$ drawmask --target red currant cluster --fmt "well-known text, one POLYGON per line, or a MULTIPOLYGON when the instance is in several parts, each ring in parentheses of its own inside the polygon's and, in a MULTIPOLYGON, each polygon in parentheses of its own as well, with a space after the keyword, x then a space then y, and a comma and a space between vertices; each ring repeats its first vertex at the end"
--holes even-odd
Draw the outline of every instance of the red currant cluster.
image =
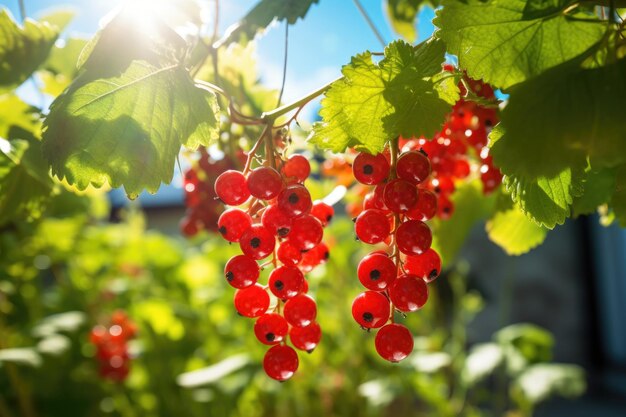
MULTIPOLYGON (((431 174, 431 166, 428 158, 420 151, 406 151, 396 158, 397 150, 393 150, 389 161, 386 152, 375 156, 365 153, 358 154, 353 163, 353 175, 359 183, 376 186, 364 199, 364 209, 355 219, 356 238, 368 244, 386 243, 392 252, 374 251, 363 258, 358 265, 357 275, 361 283, 367 290, 356 297, 352 306, 352 314, 357 323, 366 329, 379 328, 375 341, 376 350, 381 357, 392 362, 398 362, 410 354, 413 348, 413 337, 405 326, 394 323, 393 310, 406 313, 418 310, 428 301, 427 283, 432 282, 440 274, 441 262, 439 255, 431 248, 432 236, 429 226, 424 222, 432 218, 437 213, 437 197, 425 187, 431 174)), ((399 144, 394 140, 392 147, 399 144)))
POLYGON ((321 327, 316 323, 317 307, 315 301, 307 295, 308 287, 304 274, 327 260, 329 253, 327 246, 322 241, 324 228, 332 218, 334 211, 332 207, 322 202, 312 202, 309 191, 303 184, 310 173, 309 161, 303 155, 292 155, 287 161, 278 161, 281 166, 278 170, 270 166, 263 166, 244 172, 229 170, 220 175, 215 182, 215 192, 223 203, 230 206, 240 206, 247 202, 247 209, 229 208, 218 218, 218 230, 228 242, 238 242, 242 253, 231 258, 225 266, 225 276, 229 284, 237 289, 233 304, 240 315, 256 319, 253 332, 261 343, 272 346, 266 353, 263 364, 265 371, 271 378, 281 381, 289 379, 298 368, 298 357, 296 351, 286 344, 288 334, 294 348, 310 352, 316 347, 321 338, 321 327), (270 265, 274 268, 269 275, 268 285, 263 286, 257 282, 262 268, 270 265), (270 292, 277 300, 270 309, 270 292), (271 260, 260 265, 256 262, 271 256, 271 260))
MULTIPOLYGON (((455 180, 467 178, 471 173, 470 154, 479 162, 479 171, 485 194, 492 193, 501 183, 502 175, 498 168, 494 166, 487 145, 489 131, 498 122, 497 109, 492 107, 484 107, 474 101, 468 101, 460 99, 455 105, 441 131, 436 134, 431 140, 424 138, 400 141, 404 151, 422 149, 429 157, 433 172, 428 184, 428 188, 436 193, 438 201, 438 218, 447 219, 452 215, 454 208, 450 198, 455 189, 455 180)), ((459 83, 462 97, 466 95, 465 85, 471 89, 474 95, 486 100, 495 102, 495 95, 493 90, 489 85, 464 76, 465 84, 459 83)), ((446 65, 443 71, 454 71, 454 66, 446 65)))
POLYGON ((97 356, 99 363, 99 372, 101 377, 105 379, 109 379, 120 382, 126 379, 130 370, 130 357, 128 351, 128 341, 136 336, 137 330, 136 325, 130 320, 125 312, 118 310, 111 315, 110 322, 107 326, 101 325, 97 325, 91 330, 90 337, 91 343, 95 345, 97 350, 97 356))
POLYGON ((211 157, 205 149, 201 147, 200 152, 200 158, 184 173, 183 186, 185 194, 185 204, 187 208, 186 216, 182 220, 180 225, 181 231, 184 235, 190 237, 195 235, 201 230, 217 232, 217 219, 224 209, 218 200, 217 200, 213 185, 217 177, 222 173, 230 169, 234 169, 236 165, 232 159, 227 156, 221 159, 217 160, 211 157))

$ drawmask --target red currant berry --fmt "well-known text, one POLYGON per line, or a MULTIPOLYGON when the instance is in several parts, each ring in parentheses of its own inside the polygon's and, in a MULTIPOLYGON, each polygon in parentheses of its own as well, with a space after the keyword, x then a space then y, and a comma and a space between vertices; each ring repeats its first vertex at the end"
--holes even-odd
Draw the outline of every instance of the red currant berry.
POLYGON ((224 204, 235 206, 243 204, 250 197, 250 192, 247 186, 246 179, 241 172, 233 170, 224 171, 216 180, 215 185, 215 192, 216 194, 224 204))
POLYGON ((273 313, 267 313, 269 314, 264 314, 257 319, 254 326, 254 332, 258 340, 262 343, 268 345, 273 345, 282 342, 287 335, 288 331, 288 323, 281 315, 273 313))
POLYGON ((297 182, 303 183, 307 179, 310 174, 311 169, 310 164, 307 158, 302 155, 296 154, 290 156, 283 166, 282 171, 286 178, 293 178, 297 180, 297 182))
POLYGON ((279 261, 285 265, 290 266, 297 266, 302 258, 302 254, 301 250, 294 245, 288 241, 281 243, 277 251, 277 256, 279 261))
POLYGON ((283 345, 277 345, 270 348, 266 353, 264 357, 263 364, 264 369, 267 375, 271 378, 281 382, 290 379, 298 368, 299 363, 296 351, 291 347, 283 345))
POLYGON ((223 212, 218 219, 218 230, 224 239, 231 242, 238 242, 245 231, 250 228, 252 224, 252 220, 249 214, 237 208, 232 208, 223 212))
POLYGON ((396 241, 401 252, 407 255, 420 255, 430 248, 432 241, 432 234, 430 228, 423 222, 416 220, 409 220, 401 224, 396 231, 396 241))
POLYGON ((304 186, 299 184, 294 184, 285 187, 278 197, 278 207, 290 218, 298 217, 308 213, 311 209, 312 203, 310 194, 304 186))
POLYGON ((360 294, 354 299, 352 306, 352 313, 353 317, 358 324, 365 328, 378 328, 383 326, 388 320, 390 316, 390 302, 383 294, 375 291, 367 291, 360 294))
POLYGON ((454 212, 454 205, 453 203, 446 194, 442 194, 438 196, 437 209, 438 207, 437 215, 439 218, 445 220, 450 218, 454 212))
POLYGON ((389 297, 394 306, 399 310, 405 312, 413 312, 423 307, 428 298, 428 290, 426 282, 422 279, 414 275, 405 274, 396 278, 391 284, 389 288, 389 297))
POLYGON ((397 272, 397 268, 394 262, 384 253, 375 252, 365 256, 359 263, 357 271, 358 277, 363 286, 364 286, 368 289, 376 291, 382 291, 396 278, 397 272))
POLYGON ((263 166, 264 167, 259 167, 250 172, 247 179, 247 186, 252 196, 264 200, 269 200, 275 198, 279 194, 283 187, 283 183, 282 178, 279 172, 272 168, 263 166))
POLYGON ((295 348, 311 353, 320 342, 322 334, 321 329, 318 323, 314 322, 305 327, 292 327, 289 333, 290 339, 295 348))
POLYGON ((431 167, 429 159, 424 153, 417 151, 410 151, 401 155, 397 162, 396 171, 398 177, 416 185, 427 179, 431 172, 431 167))
POLYGON ((413 337, 408 329, 403 325, 391 323, 381 328, 378 332, 375 339, 375 345, 377 353, 383 358, 391 362, 398 362, 404 359, 412 352, 414 345, 413 337))
POLYGON ((280 266, 270 273, 268 285, 271 291, 276 297, 282 300, 286 300, 292 298, 302 291, 304 283, 304 275, 298 268, 287 266, 280 266))
POLYGON ((355 159, 353 165, 353 175, 357 181, 363 184, 372 185, 377 184, 384 180, 389 176, 390 166, 385 156, 381 153, 375 156, 365 153, 359 153, 355 159))
POLYGON ((302 251, 310 250, 311 249, 321 242, 323 235, 323 229, 322 225, 318 219, 310 215, 306 215, 294 219, 292 223, 291 229, 288 240, 295 246, 302 251))
POLYGON ((269 205, 264 211, 261 220, 261 222, 268 230, 282 238, 286 237, 289 233, 291 228, 292 219, 285 214, 277 205, 269 205))
POLYGON ((305 294, 299 294, 288 300, 285 304, 283 312, 285 318, 290 325, 297 327, 303 327, 307 326, 315 320, 317 312, 316 302, 309 296, 305 294))
POLYGON ((269 307, 270 301, 269 295, 262 286, 258 284, 255 284, 246 288, 238 290, 235 294, 234 299, 234 306, 240 315, 251 318, 258 317, 265 313, 269 307))
POLYGON ((407 181, 402 179, 397 179, 390 182, 385 186, 384 193, 384 201, 386 206, 390 210, 396 213, 405 213, 417 204, 418 196, 417 189, 414 185, 407 181))
MULTIPOLYGON (((317 246, 310 250, 302 254, 302 259, 298 266, 300 270, 304 273, 310 272, 312 270, 317 266, 324 263, 328 260, 330 255, 329 250, 327 246, 324 242, 320 242, 317 246)), ((307 292, 304 289, 303 292, 307 292)))
POLYGON ((420 189, 418 195, 417 203, 412 209, 407 212, 407 217, 414 220, 425 221, 429 220, 434 217, 437 213, 437 197, 432 191, 425 189, 420 189))
POLYGON ((270 255, 273 251, 275 246, 276 240, 274 236, 266 227, 257 224, 252 226, 245 231, 241 237, 239 243, 240 243, 240 247, 243 253, 257 260, 262 259, 270 255))
POLYGON ((407 256, 404 266, 406 271, 423 279, 428 283, 434 281, 439 276, 441 269, 441 259, 438 253, 433 249, 431 248, 420 255, 407 256))
POLYGON ((391 231, 389 220, 383 210, 371 209, 363 211, 356 219, 355 224, 355 231, 358 238, 362 241, 369 244, 373 244, 381 242, 388 237, 391 231))
POLYGON ((317 218, 325 228, 332 219, 334 214, 334 210, 333 207, 321 201, 316 201, 313 205, 311 211, 311 215, 317 218))
POLYGON ((256 283, 259 277, 260 269, 256 261, 251 257, 244 255, 236 255, 229 260, 226 265, 224 270, 225 276, 229 284, 235 288, 240 289, 248 287, 256 283))
POLYGON ((195 218, 189 217, 184 217, 180 224, 180 229, 182 234, 187 237, 191 237, 196 235, 200 231, 200 226, 195 218))

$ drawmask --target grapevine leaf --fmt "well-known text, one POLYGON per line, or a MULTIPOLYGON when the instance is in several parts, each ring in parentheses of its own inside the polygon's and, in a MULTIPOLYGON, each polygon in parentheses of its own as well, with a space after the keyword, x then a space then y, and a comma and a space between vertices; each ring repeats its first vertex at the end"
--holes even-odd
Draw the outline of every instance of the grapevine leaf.
POLYGON ((13 94, 0 95, 0 138, 7 138, 11 127, 15 126, 27 131, 33 131, 37 130, 39 123, 39 114, 35 108, 25 103, 17 96, 13 94))
POLYGON ((13 19, 7 9, 1 9, 0 14, 0 87, 12 88, 21 84, 45 61, 58 35, 57 29, 47 23, 40 23, 27 18, 21 28, 13 19))
POLYGON ((25 218, 30 219, 38 217, 42 212, 54 188, 54 184, 49 175, 41 153, 41 143, 26 131, 14 128, 9 136, 17 136, 22 138, 8 140, 0 138, 0 192, 0 226, 15 218, 25 218))
POLYGON ((437 36, 446 42, 449 52, 458 56, 460 65, 472 78, 481 79, 499 88, 506 88, 536 76, 548 69, 581 55, 598 43, 604 34, 606 25, 590 15, 580 12, 568 14, 574 1, 558 0, 547 1, 503 0, 485 2, 474 0, 464 2, 457 0, 444 0, 443 6, 438 12, 434 23, 438 27, 437 36))
POLYGON ((41 15, 38 19, 39 22, 45 22, 57 28, 59 33, 64 31, 77 14, 74 8, 68 7, 63 7, 61 8, 54 8, 54 9, 45 11, 45 14, 41 15))
POLYGON ((68 87, 71 82, 78 74, 77 62, 82 50, 87 43, 87 40, 79 38, 70 38, 64 41, 62 45, 55 45, 43 67, 45 70, 38 73, 44 83, 43 91, 53 96, 57 96, 68 87))
POLYGON ((415 26, 418 12, 420 8, 425 2, 425 0, 387 0, 385 8, 387 16, 390 22, 392 29, 406 40, 412 43, 417 39, 417 35, 415 26))
POLYGON ((574 198, 572 206, 573 215, 576 216, 590 214, 596 211, 598 207, 610 201, 613 192, 615 188, 615 171, 611 169, 604 169, 596 171, 590 170, 586 175, 584 183, 584 191, 581 196, 574 198))
POLYGON ((217 105, 215 95, 196 86, 178 60, 184 53, 184 42, 164 24, 154 21, 160 31, 148 35, 135 25, 131 17, 121 13, 97 35, 97 42, 90 47, 91 53, 82 66, 83 71, 63 94, 54 101, 44 124, 43 149, 55 175, 84 190, 89 184, 100 186, 108 182, 113 187, 124 186, 129 197, 134 198, 144 189, 155 193, 161 182, 169 183, 173 175, 175 160, 182 145, 192 148, 207 144, 217 137, 217 105), (129 39, 139 39, 134 44, 129 39))
POLYGON ((389 139, 400 135, 407 136, 432 135, 440 128, 446 114, 459 96, 458 89, 449 79, 439 76, 444 58, 445 48, 441 41, 431 40, 414 47, 403 41, 392 42, 385 49, 385 57, 378 63, 373 62, 371 53, 367 52, 356 56, 342 69, 343 77, 332 84, 322 102, 321 114, 323 122, 315 124, 310 140, 319 146, 337 152, 353 146, 371 153, 381 152, 389 139))
POLYGON ((437 220, 433 221, 433 245, 441 256, 444 264, 448 264, 453 261, 457 256, 472 229, 480 222, 488 218, 495 208, 497 196, 493 194, 486 196, 482 193, 482 184, 478 181, 466 182, 458 188, 452 196, 452 200, 455 208, 452 216, 446 220, 437 220))
POLYGON ((615 180, 615 187, 613 195, 611 201, 611 205, 618 221, 621 227, 626 227, 626 166, 622 166, 617 169, 615 180))
POLYGON ((286 20, 288 24, 295 24, 299 18, 304 18, 312 4, 316 3, 320 0, 262 0, 257 3, 253 9, 249 11, 243 19, 228 28, 223 38, 218 42, 218 46, 235 42, 244 42, 251 41, 260 32, 269 26, 274 20, 281 21, 286 20))
POLYGON ((489 237, 493 242, 497 244, 509 255, 520 255, 526 253, 541 244, 545 239, 547 235, 547 229, 538 225, 530 219, 517 207, 514 206, 508 209, 496 212, 492 218, 486 223, 486 230, 489 237))
POLYGON ((577 170, 586 168, 588 155, 593 168, 598 169, 626 163, 626 119, 622 116, 626 105, 626 59, 622 59, 604 67, 591 69, 582 69, 577 66, 566 65, 548 71, 544 74, 517 87, 511 92, 508 104, 501 113, 498 138, 491 134, 492 146, 491 153, 497 166, 506 174, 523 176, 530 179, 542 176, 553 178, 570 166, 577 170))
POLYGON ((518 204, 522 211, 539 225, 552 230, 558 224, 563 224, 566 218, 570 216, 571 211, 570 207, 575 197, 583 194, 584 171, 567 168, 560 173, 553 177, 540 177, 532 180, 522 177, 505 176, 503 181, 514 202, 518 204))

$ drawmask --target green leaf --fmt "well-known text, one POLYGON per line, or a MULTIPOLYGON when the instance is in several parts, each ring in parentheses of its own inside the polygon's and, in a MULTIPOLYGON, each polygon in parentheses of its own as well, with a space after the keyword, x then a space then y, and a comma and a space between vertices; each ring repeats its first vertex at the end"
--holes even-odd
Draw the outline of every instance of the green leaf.
POLYGON ((169 183, 172 178, 176 159, 182 144, 193 149, 200 145, 207 145, 218 136, 217 101, 213 93, 197 87, 179 60, 184 55, 185 45, 181 38, 158 20, 153 20, 151 25, 159 30, 145 34, 134 22, 133 17, 121 13, 98 34, 96 43, 84 48, 92 51, 82 66, 84 71, 71 85, 68 90, 54 101, 44 123, 43 149, 55 175, 84 190, 88 185, 101 186, 107 182, 114 187, 124 186, 129 197, 134 198, 144 189, 155 193, 161 182, 169 183))
POLYGON ((7 9, 1 9, 0 14, 0 87, 13 88, 24 82, 46 59, 58 35, 58 31, 48 23, 40 23, 27 18, 21 28, 13 19, 7 9))
POLYGON ((177 377, 177 384, 185 388, 193 388, 212 384, 231 374, 240 370, 250 363, 249 355, 245 354, 239 354, 227 358, 211 366, 184 373, 177 377))
POLYGON ((553 177, 568 168, 582 170, 586 168, 588 156, 592 168, 597 169, 626 163, 626 120, 623 116, 623 110, 626 106, 626 58, 601 68, 582 69, 576 65, 568 65, 553 69, 540 76, 519 86, 511 92, 508 104, 500 114, 501 122, 497 130, 491 134, 492 146, 491 153, 495 163, 505 174, 525 176, 532 179, 542 176, 553 177))
POLYGON ((493 242, 497 244, 509 255, 521 255, 540 245, 545 239, 547 235, 547 229, 538 225, 526 216, 519 207, 509 204, 511 206, 496 212, 486 223, 486 230, 489 237, 493 242))
POLYGON ((8 137, 9 132, 12 126, 18 127, 26 131, 34 131, 38 130, 39 123, 39 114, 37 109, 27 104, 14 94, 5 94, 0 96, 0 138, 4 138, 8 137))
POLYGON ((62 7, 43 11, 39 16, 38 21, 43 23, 44 22, 56 27, 59 33, 64 31, 72 20, 73 20, 77 13, 75 9, 70 7, 62 7))
POLYGON ((450 219, 433 221, 433 245, 441 256, 443 263, 448 264, 453 261, 457 256, 472 229, 480 222, 488 218, 494 210, 496 201, 496 192, 486 197, 482 192, 482 185, 478 180, 461 184, 452 196, 452 200, 454 204, 454 212, 450 219))
POLYGON ((385 8, 387 16, 390 22, 392 29, 406 40, 412 44, 417 39, 416 26, 415 28, 418 13, 420 8, 426 1, 424 0, 387 0, 385 8))
POLYGON ((615 171, 611 169, 605 169, 596 171, 592 170, 587 172, 584 181, 584 193, 574 199, 572 206, 573 215, 576 216, 594 213, 598 207, 610 201, 613 192, 615 188, 615 171))
POLYGON ((470 386, 482 380, 493 373, 504 361, 504 355, 501 346, 495 343, 484 343, 473 346, 471 351, 467 357, 461 374, 464 381, 470 386))
POLYGON ((42 157, 40 142, 25 131, 25 134, 18 135, 21 139, 13 139, 9 141, 0 138, 0 190, 0 226, 14 219, 32 219, 40 216, 54 188, 54 184, 47 171, 47 165, 42 157))
POLYGON ((45 70, 38 73, 44 84, 43 91, 46 93, 56 97, 66 89, 78 73, 77 63, 83 49, 88 41, 80 38, 70 38, 65 40, 61 43, 57 42, 43 67, 45 70))
POLYGON ((570 216, 574 197, 582 195, 584 172, 567 168, 560 173, 553 177, 542 177, 531 180, 523 177, 505 176, 503 181, 513 200, 529 218, 541 226, 552 229, 558 224, 563 224, 566 218, 570 216))
POLYGON ((0 362, 11 363, 30 366, 34 368, 41 366, 42 362, 41 356, 39 354, 34 348, 11 348, 9 349, 0 349, 0 362))
POLYGON ((392 42, 385 49, 385 57, 378 63, 373 62, 371 53, 367 52, 356 56, 342 70, 344 77, 333 83, 322 102, 321 115, 324 121, 314 126, 310 141, 323 148, 342 153, 347 147, 355 147, 373 154, 381 152, 388 140, 399 135, 407 137, 423 135, 430 136, 440 129, 446 114, 459 96, 458 88, 447 78, 440 75, 445 51, 443 43, 431 40, 414 47, 403 41, 392 42))
POLYGON ((257 3, 253 9, 249 11, 243 19, 228 28, 224 36, 217 44, 222 45, 234 42, 245 42, 253 40, 255 36, 269 26, 274 20, 281 21, 285 20, 290 24, 295 24, 299 18, 304 18, 312 4, 316 3, 320 0, 262 0, 257 3))
POLYGON ((626 166, 620 166, 616 173, 614 192, 611 201, 611 205, 614 211, 616 217, 621 227, 626 227, 626 166))
POLYGON ((549 398, 556 394, 570 398, 580 396, 585 392, 586 386, 585 371, 580 367, 575 365, 557 364, 537 364, 528 368, 518 377, 513 386, 513 390, 519 390, 524 397, 526 401, 532 404, 536 404, 549 398))
POLYGON ((486 2, 471 0, 464 2, 457 0, 444 0, 434 22, 439 29, 435 34, 446 42, 449 52, 458 56, 460 65, 472 78, 481 79, 499 88, 506 88, 536 76, 547 70, 586 52, 600 41, 606 29, 606 24, 587 14, 571 12, 573 1, 555 0, 550 1, 500 0, 486 2))

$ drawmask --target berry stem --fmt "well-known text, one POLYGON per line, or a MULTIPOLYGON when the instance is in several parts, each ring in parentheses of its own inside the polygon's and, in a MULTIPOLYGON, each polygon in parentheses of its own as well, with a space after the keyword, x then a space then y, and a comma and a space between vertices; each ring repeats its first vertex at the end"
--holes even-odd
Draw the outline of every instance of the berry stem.
POLYGON ((266 125, 264 129, 261 134, 248 153, 246 162, 242 173, 245 175, 250 171, 251 164, 254 157, 265 136, 268 129, 271 131, 270 125, 266 125))
POLYGON ((267 122, 273 122, 279 117, 295 109, 298 109, 305 106, 307 104, 312 100, 324 93, 330 88, 331 84, 338 80, 334 80, 326 84, 302 98, 294 102, 277 108, 271 111, 262 114, 261 119, 267 122))
MULTIPOLYGON (((396 277, 400 275, 400 268, 401 262, 400 255, 400 251, 398 247, 396 232, 401 222, 400 214, 394 212, 394 226, 391 244, 393 260, 396 266, 396 277)), ((395 137, 389 142, 390 152, 390 174, 389 179, 392 180, 397 177, 396 168, 398 158, 399 146, 399 137, 395 137)), ((390 321, 395 324, 394 313, 394 306, 392 302, 392 306, 390 316, 390 321)))

